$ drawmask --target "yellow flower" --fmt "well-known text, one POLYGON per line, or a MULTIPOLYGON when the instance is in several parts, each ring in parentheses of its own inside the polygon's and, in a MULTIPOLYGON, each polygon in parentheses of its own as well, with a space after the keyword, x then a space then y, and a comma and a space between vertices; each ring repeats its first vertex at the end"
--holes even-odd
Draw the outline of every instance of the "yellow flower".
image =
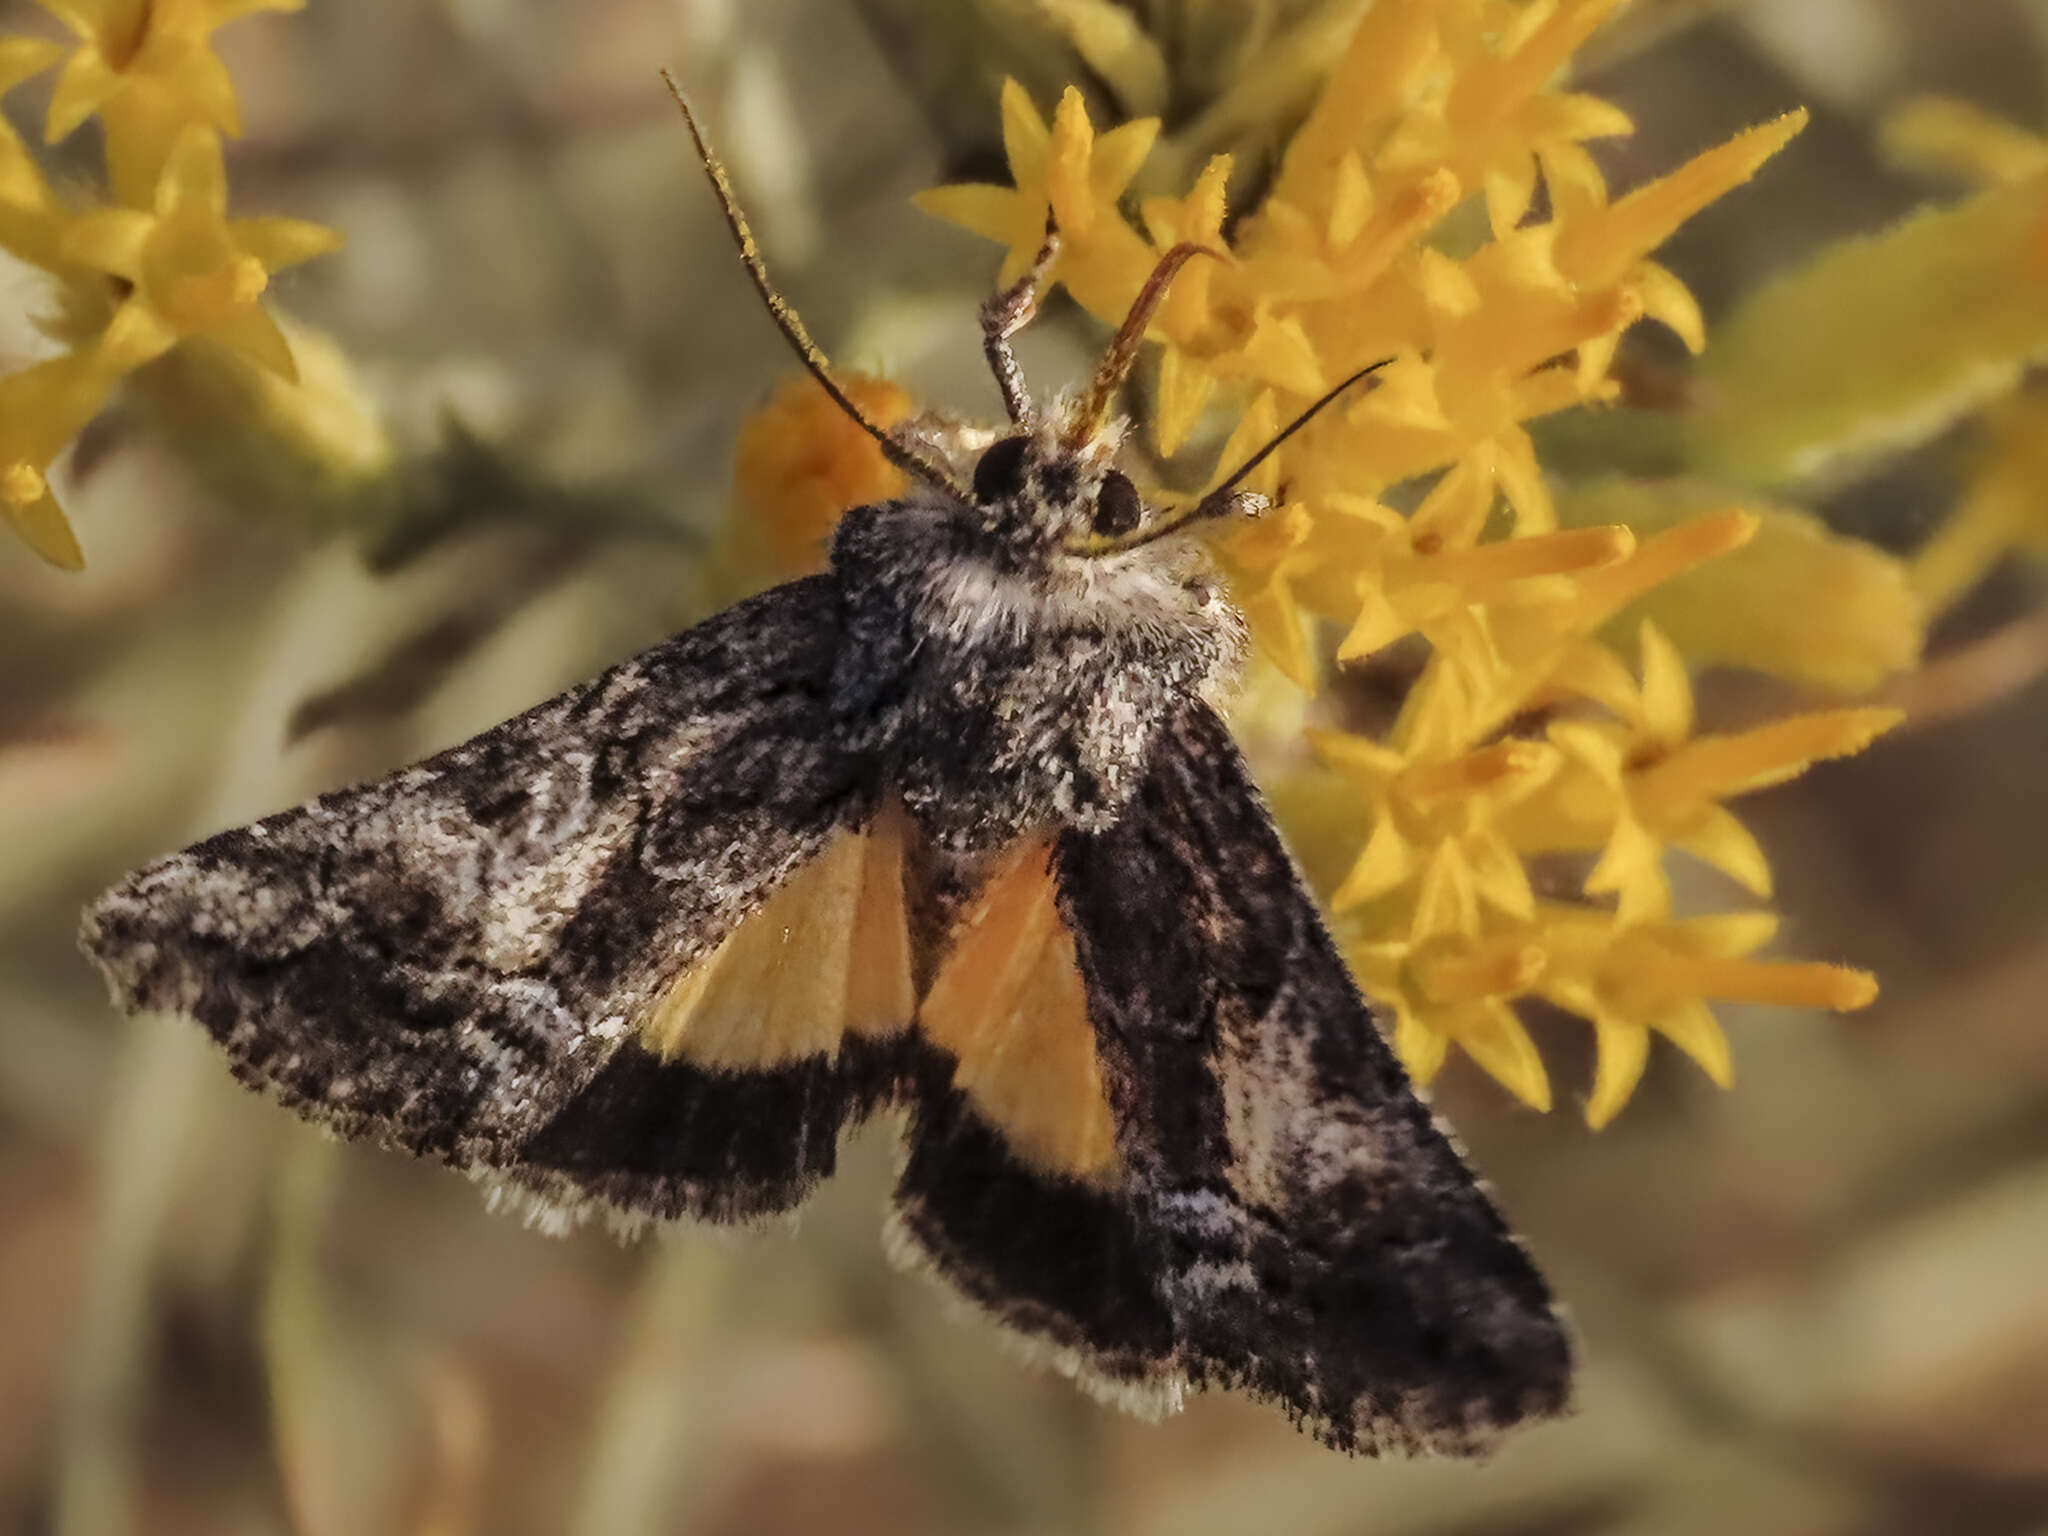
POLYGON ((49 465, 101 406, 119 374, 97 353, 73 353, 41 362, 0 379, 0 517, 33 551, 61 569, 82 569, 84 556, 46 480, 49 465))
POLYGON ((1152 251, 1117 211, 1117 201, 1150 150, 1159 128, 1155 118, 1126 123, 1097 139, 1078 89, 1064 92, 1050 129, 1020 85, 1006 80, 1002 93, 1003 134, 1015 186, 961 185, 927 190, 914 200, 922 210, 1007 246, 997 285, 1006 287, 1022 276, 1043 240, 1048 210, 1056 216, 1064 243, 1053 273, 1088 307, 1126 305, 1153 265, 1152 251))
POLYGON ((1533 911, 1534 897, 1522 862, 1496 825, 1500 812, 1536 791, 1560 766, 1557 749, 1540 742, 1510 740, 1452 754, 1410 753, 1353 734, 1319 731, 1310 735, 1320 757, 1356 784, 1373 808, 1373 831, 1332 901, 1339 912, 1385 896, 1415 881, 1415 938, 1451 932, 1474 938, 1480 931, 1483 907, 1525 920, 1533 911))
POLYGON ((1772 895, 1772 874, 1763 852, 1723 800, 1791 779, 1821 759, 1853 754, 1904 718, 1897 710, 1865 708, 1808 713, 1733 734, 1694 736, 1694 700, 1684 661, 1651 623, 1641 628, 1642 681, 1628 719, 1609 721, 1564 720, 1551 725, 1548 736, 1570 766, 1516 814, 1512 836, 1523 852, 1600 847, 1600 859, 1584 882, 1588 896, 1614 896, 1621 926, 1663 918, 1670 911, 1670 888, 1664 865, 1665 849, 1680 848, 1723 872, 1759 898, 1772 895))
POLYGON ((1394 1013, 1393 1044, 1411 1074, 1423 1085, 1433 1082, 1446 1064, 1453 1046, 1459 1049, 1523 1103, 1542 1113, 1553 1107, 1551 1085, 1539 1051, 1511 1003, 1542 975, 1545 951, 1517 933, 1485 937, 1439 936, 1353 944, 1346 952, 1364 990, 1394 1013))
POLYGON ((1586 1121, 1596 1130, 1609 1122, 1630 1097, 1646 1066, 1650 1034, 1662 1034, 1694 1060, 1719 1087, 1733 1081, 1732 1053, 1706 1000, 1717 999, 1840 1011, 1864 1008, 1876 997, 1876 982, 1866 973, 1835 965, 1760 961, 1750 956, 1776 933, 1776 919, 1771 913, 1734 913, 1616 928, 1592 912, 1545 906, 1538 923, 1543 962, 1535 993, 1590 1022, 1596 1033, 1597 1061, 1594 1088, 1585 1106, 1586 1121))
POLYGON ((258 303, 272 272, 335 248, 340 236, 323 226, 289 218, 226 219, 227 190, 219 136, 210 128, 193 124, 181 133, 166 160, 155 189, 153 210, 111 209, 79 217, 66 232, 63 251, 74 262, 118 278, 128 290, 108 329, 108 344, 127 368, 140 367, 186 337, 209 335, 289 380, 297 377, 288 342, 272 317, 258 303))
MULTIPOLYGON (((782 386, 745 424, 737 442, 734 473, 738 512, 729 524, 723 546, 710 562, 709 597, 720 605, 771 584, 822 569, 829 532, 845 509, 901 494, 904 474, 885 460, 873 439, 847 416, 807 374, 782 386)), ((911 398, 902 388, 884 379, 851 373, 838 375, 839 385, 869 419, 887 430, 911 414, 911 398)))
POLYGON ((110 180, 117 200, 130 206, 145 206, 181 128, 199 122, 231 136, 240 132, 238 107, 227 71, 210 47, 211 33, 222 24, 258 10, 297 11, 305 0, 36 0, 65 23, 79 41, 58 82, 46 126, 47 142, 56 143, 96 113, 105 121, 110 180))

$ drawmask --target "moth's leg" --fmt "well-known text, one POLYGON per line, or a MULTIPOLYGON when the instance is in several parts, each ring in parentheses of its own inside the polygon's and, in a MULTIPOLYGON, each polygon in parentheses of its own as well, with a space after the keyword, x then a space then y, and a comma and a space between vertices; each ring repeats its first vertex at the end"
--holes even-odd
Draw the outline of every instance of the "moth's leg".
POLYGON ((1029 392, 1009 340, 1029 324, 1037 313, 1041 285, 1057 257, 1060 241, 1055 219, 1049 211, 1043 241, 1029 268, 1015 283, 991 295, 979 309, 985 352, 1011 421, 1022 426, 1033 411, 1029 392))

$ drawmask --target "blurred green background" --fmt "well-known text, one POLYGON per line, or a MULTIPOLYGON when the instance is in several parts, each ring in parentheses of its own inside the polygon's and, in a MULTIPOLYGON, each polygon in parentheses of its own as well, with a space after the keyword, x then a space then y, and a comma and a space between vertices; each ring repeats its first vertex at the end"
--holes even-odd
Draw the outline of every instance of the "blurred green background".
MULTIPOLYGON (((1939 624, 1901 733, 1747 805, 1779 872, 1790 949, 1877 970, 1884 997, 1849 1019, 1725 1007, 1739 1083, 1725 1095, 1662 1049, 1635 1104, 1597 1137, 1572 1114, 1530 1115, 1461 1061, 1435 1095, 1571 1307, 1586 1355, 1581 1410, 1477 1464, 1347 1462, 1246 1403, 1210 1397, 1161 1427, 1131 1422, 1007 1358, 998 1339, 883 1262, 876 1232, 895 1148, 889 1126, 870 1127, 795 1233, 618 1245, 600 1232, 553 1241, 489 1214, 457 1175, 320 1138, 237 1088, 194 1030, 115 1018, 71 938, 82 901, 142 857, 461 738, 693 619, 729 493, 733 440, 789 364, 736 267, 655 67, 675 67, 722 144, 782 282, 837 359, 890 373, 934 406, 991 411, 972 317, 995 255, 908 207, 917 188, 993 171, 994 84, 1003 68, 1057 70, 1029 53, 962 71, 940 7, 879 0, 318 0, 302 15, 239 22, 220 37, 248 119, 228 158, 238 208, 311 217, 346 231, 347 248, 280 279, 273 296, 340 339, 397 433, 518 444, 518 469, 478 450, 479 518, 385 576, 310 515, 234 513, 118 413, 94 425, 60 482, 94 563, 77 578, 0 549, 0 1522, 20 1532, 603 1533, 1242 1532, 1537 1536, 1714 1533, 2048 1534, 2048 681, 2040 570, 2007 565, 1939 624)), ((1765 116, 1804 103, 1815 122, 1761 179, 1695 219, 1662 254, 1715 316, 1767 274, 1951 190, 1887 167, 1874 145, 1881 118, 1918 92, 1950 92, 2032 127, 2048 126, 2048 31, 2019 0, 1790 0, 1766 5, 1639 4, 1589 49, 1580 81, 1633 114, 1637 136, 1598 152, 1624 188, 1765 116)), ((1969 423, 1816 489, 1835 525, 1907 550, 1940 522, 1972 444, 1969 423)), ((1100 331, 1063 310, 1022 348, 1034 379, 1075 378, 1100 331)), ((37 279, 0 266, 0 348, 28 351, 37 279)), ((1542 1031, 1566 1095, 1585 1091, 1584 1030, 1542 1031)), ((50 29, 22 0, 0 0, 0 31, 50 29)), ((85 179, 90 146, 65 145, 52 165, 85 179)), ((7 102, 33 123, 46 85, 7 102)))

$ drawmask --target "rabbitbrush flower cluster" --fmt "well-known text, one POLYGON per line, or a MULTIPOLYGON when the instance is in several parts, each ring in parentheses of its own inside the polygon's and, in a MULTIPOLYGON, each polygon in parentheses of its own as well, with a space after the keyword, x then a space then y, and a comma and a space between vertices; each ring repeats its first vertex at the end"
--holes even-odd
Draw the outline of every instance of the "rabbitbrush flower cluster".
MULTIPOLYGON (((1065 241, 1051 277, 1098 318, 1118 322, 1166 247, 1192 240, 1224 255, 1184 267, 1151 331, 1160 348, 1144 424, 1162 462, 1219 415, 1235 423, 1213 464, 1233 467, 1339 379, 1384 358, 1375 386, 1330 409, 1269 459, 1252 482, 1275 506, 1217 544, 1269 675, 1255 679, 1237 723, 1256 751, 1283 762, 1304 730, 1320 765, 1280 776, 1275 799, 1326 886, 1349 957, 1367 991, 1393 1009, 1398 1050, 1425 1082, 1460 1049, 1526 1104, 1549 1109, 1553 1088, 1522 1011, 1540 999, 1595 1030, 1599 1063, 1584 1113, 1598 1127, 1624 1106, 1660 1033, 1725 1086, 1731 1052, 1708 1004, 1717 998, 1854 1010, 1876 995, 1870 976, 1839 966, 1755 958, 1775 932, 1770 864, 1727 801, 1864 746, 1899 717, 1878 707, 1825 710, 1726 735, 1697 730, 1688 662, 1650 614, 1667 586, 1757 540, 1772 552, 1773 575, 1841 575, 1805 627, 1793 621, 1772 671, 1855 687, 1874 681, 1869 634, 1896 665, 1918 652, 1918 618, 1891 563, 1786 510, 1725 504, 1633 528, 1633 518, 1566 524, 1529 432, 1535 419, 1612 399, 1611 364, 1624 331, 1649 316, 1699 352, 1705 329, 1692 295, 1649 255, 1689 216, 1751 177, 1802 125, 1798 112, 1749 130, 1625 196, 1612 195, 1586 143, 1630 131, 1618 108, 1553 83, 1612 0, 1392 0, 1365 13, 1254 206, 1232 208, 1233 156, 1215 154, 1181 195, 1128 196, 1161 138, 1156 118, 1097 131, 1079 91, 1068 89, 1049 123, 1014 81, 1001 95, 1011 185, 954 185, 923 193, 920 206, 1005 246, 999 284, 1026 269, 1051 211, 1065 241), (1726 911, 1682 912, 1671 887, 1676 854, 1706 863, 1754 904, 1726 911), (1340 685, 1376 666, 1402 678, 1391 721, 1361 729, 1340 685), (1348 863, 1317 855, 1347 839, 1348 863)), ((814 526, 833 490, 886 495, 892 479, 877 461, 865 483, 772 475, 743 462, 741 492, 759 514, 814 526)), ((1708 623, 1710 660, 1742 653, 1739 608, 1708 623)), ((764 426, 816 414, 799 387, 772 405, 764 426)))

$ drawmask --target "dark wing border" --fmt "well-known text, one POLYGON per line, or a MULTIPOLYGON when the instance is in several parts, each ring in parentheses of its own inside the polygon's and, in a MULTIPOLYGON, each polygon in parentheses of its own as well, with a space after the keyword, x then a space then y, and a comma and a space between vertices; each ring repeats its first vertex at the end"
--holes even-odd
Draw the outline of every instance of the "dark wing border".
POLYGON ((1223 722, 1206 704, 1190 703, 1162 733, 1135 799, 1110 829, 1064 836, 1056 862, 1062 908, 1075 937, 1132 1196, 1165 1248, 1166 1291, 1186 1369, 1197 1383, 1235 1387, 1276 1403, 1320 1439, 1341 1450, 1484 1451, 1506 1426, 1562 1410, 1570 1390, 1571 1348, 1544 1281, 1404 1074, 1358 991, 1223 722))

